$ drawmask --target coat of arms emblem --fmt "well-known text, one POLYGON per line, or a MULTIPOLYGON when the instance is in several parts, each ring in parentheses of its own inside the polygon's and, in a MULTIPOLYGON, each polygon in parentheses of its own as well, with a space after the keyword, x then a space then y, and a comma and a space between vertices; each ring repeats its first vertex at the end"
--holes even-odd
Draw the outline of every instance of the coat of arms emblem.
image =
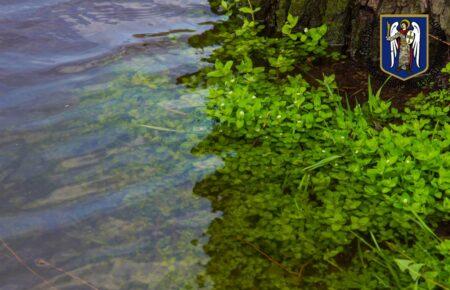
POLYGON ((406 80, 421 74, 425 72, 428 68, 428 15, 412 15, 407 14, 403 15, 381 15, 380 20, 380 66, 383 71, 402 80, 406 80))

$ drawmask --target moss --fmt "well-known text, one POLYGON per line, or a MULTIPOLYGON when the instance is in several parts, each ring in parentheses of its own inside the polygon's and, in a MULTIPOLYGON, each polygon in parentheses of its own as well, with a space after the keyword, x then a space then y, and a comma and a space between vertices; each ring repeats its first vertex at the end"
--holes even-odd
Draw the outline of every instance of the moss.
POLYGON ((347 9, 351 3, 351 0, 338 0, 334 1, 327 1, 327 6, 323 18, 323 22, 328 24, 329 32, 327 37, 329 42, 333 44, 340 44, 344 42, 345 38, 345 27, 348 21, 347 9))
POLYGON ((330 32, 327 37, 330 43, 343 43, 345 35, 345 26, 348 20, 347 17, 347 9, 352 0, 290 0, 292 1, 285 0, 281 0, 279 6, 277 13, 278 25, 278 29, 279 31, 286 18, 286 11, 295 16, 300 16, 299 26, 304 27, 311 27, 318 26, 325 22, 328 26, 330 32), (289 8, 287 6, 288 2, 290 2, 289 8))
POLYGON ((293 0, 290 7, 289 12, 294 15, 298 16, 302 14, 301 12, 305 10, 307 2, 306 0, 293 0))
POLYGON ((281 31, 281 29, 285 22, 287 18, 287 13, 291 4, 291 0, 280 0, 278 6, 278 8, 276 12, 277 22, 277 31, 281 31))
POLYGON ((301 26, 308 27, 318 26, 324 23, 322 21, 322 16, 326 7, 327 0, 293 0, 290 7, 289 12, 293 15, 301 17, 299 23, 301 26))

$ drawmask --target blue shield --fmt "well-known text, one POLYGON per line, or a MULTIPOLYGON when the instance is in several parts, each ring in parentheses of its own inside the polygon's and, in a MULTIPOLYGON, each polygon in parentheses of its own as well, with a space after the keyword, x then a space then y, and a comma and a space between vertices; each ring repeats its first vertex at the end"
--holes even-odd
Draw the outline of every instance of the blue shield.
POLYGON ((423 15, 400 14, 396 15, 381 15, 380 20, 380 67, 386 73, 402 80, 406 80, 419 75, 427 71, 428 67, 428 15, 423 15))

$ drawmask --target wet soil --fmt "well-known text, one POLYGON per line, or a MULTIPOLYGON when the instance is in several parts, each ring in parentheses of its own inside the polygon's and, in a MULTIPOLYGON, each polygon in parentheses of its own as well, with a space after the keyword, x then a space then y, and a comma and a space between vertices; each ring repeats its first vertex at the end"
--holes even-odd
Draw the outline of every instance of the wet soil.
POLYGON ((448 81, 448 77, 440 76, 434 80, 433 85, 426 86, 421 84, 426 83, 422 80, 430 76, 426 74, 405 82, 392 78, 386 82, 388 75, 377 71, 371 71, 366 63, 354 60, 344 60, 339 62, 329 63, 317 63, 311 67, 310 71, 306 73, 305 78, 312 83, 317 82, 316 79, 322 79, 324 75, 335 74, 339 92, 340 92, 345 103, 347 98, 352 107, 359 103, 363 103, 367 101, 369 76, 371 81, 373 91, 376 92, 386 81, 381 93, 381 99, 392 101, 392 106, 400 110, 404 108, 409 99, 416 96, 420 93, 427 93, 437 89, 445 88, 448 81))

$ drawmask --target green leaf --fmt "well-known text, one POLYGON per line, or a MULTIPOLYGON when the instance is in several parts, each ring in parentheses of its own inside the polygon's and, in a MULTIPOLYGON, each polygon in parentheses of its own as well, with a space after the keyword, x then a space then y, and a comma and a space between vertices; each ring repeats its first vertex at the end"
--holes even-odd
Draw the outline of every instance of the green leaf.
POLYGON ((255 12, 249 7, 242 7, 238 10, 240 11, 247 14, 252 14, 255 12))
POLYGON ((224 0, 221 1, 221 6, 222 6, 224 10, 228 10, 228 3, 224 0))
POLYGON ((413 261, 405 259, 394 259, 394 260, 402 272, 408 271, 411 277, 414 281, 417 281, 421 276, 420 271, 424 264, 420 263, 414 263, 413 261))
POLYGON ((410 265, 408 270, 410 274, 410 275, 414 281, 418 280, 421 275, 420 276, 420 271, 424 264, 418 263, 410 265))
POLYGON ((296 26, 298 22, 299 18, 300 17, 296 16, 295 17, 289 13, 287 19, 289 23, 292 28, 296 26))
POLYGON ((297 38, 297 35, 293 34, 289 34, 289 37, 293 40, 297 40, 298 36, 297 38))
POLYGON ((223 75, 223 73, 219 71, 214 71, 210 72, 206 75, 209 77, 222 77, 223 75))
POLYGON ((282 33, 286 35, 289 35, 291 32, 292 28, 288 25, 284 24, 286 25, 283 25, 282 29, 282 33))
POLYGON ((234 62, 232 61, 227 61, 223 69, 226 71, 230 71, 231 70, 231 66, 232 67, 234 62))

